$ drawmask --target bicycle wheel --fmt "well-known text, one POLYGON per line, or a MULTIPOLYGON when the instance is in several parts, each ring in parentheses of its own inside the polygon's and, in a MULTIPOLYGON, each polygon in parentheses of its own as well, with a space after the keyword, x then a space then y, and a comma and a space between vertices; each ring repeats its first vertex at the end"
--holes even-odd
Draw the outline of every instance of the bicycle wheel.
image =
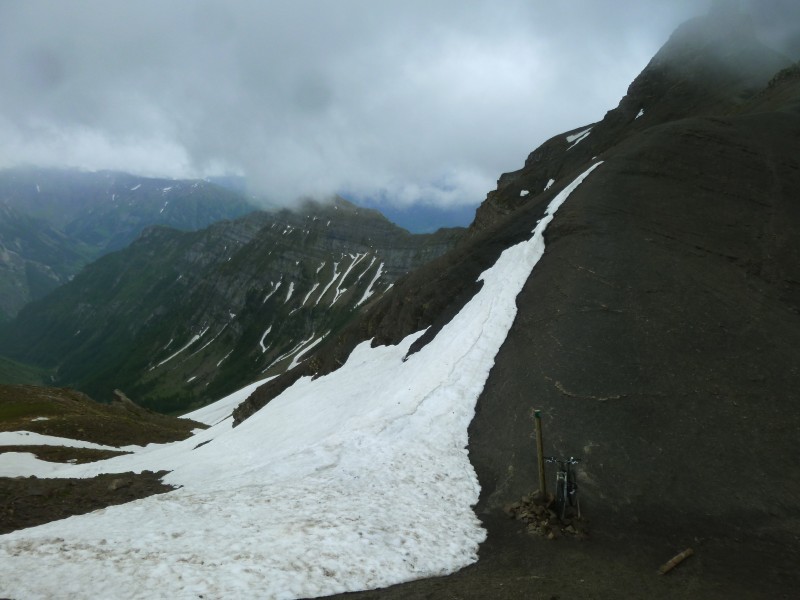
POLYGON ((578 494, 578 487, 574 480, 570 480, 568 487, 568 494, 569 504, 571 508, 571 517, 580 518, 581 516, 580 506, 578 494))
POLYGON ((556 509, 558 517, 563 520, 565 517, 568 501, 568 497, 566 484, 568 483, 563 479, 558 482, 556 505, 556 509))

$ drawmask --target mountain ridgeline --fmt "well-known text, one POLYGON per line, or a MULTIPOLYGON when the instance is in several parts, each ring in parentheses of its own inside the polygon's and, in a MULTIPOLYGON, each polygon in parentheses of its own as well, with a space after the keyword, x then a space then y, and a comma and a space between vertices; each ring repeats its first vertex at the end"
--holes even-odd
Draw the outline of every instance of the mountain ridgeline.
POLYGON ((179 411, 207 403, 251 381, 279 373, 300 363, 315 346, 349 322, 356 310, 383 295, 399 277, 450 249, 464 230, 452 229, 417 236, 393 225, 375 210, 361 209, 338 197, 329 204, 308 203, 296 211, 258 212, 195 232, 182 232, 163 227, 149 227, 133 245, 91 263, 74 280, 27 307, 3 330, 0 352, 14 359, 55 370, 58 383, 73 385, 99 399, 108 398, 117 387, 141 404, 163 411, 179 411))
POLYGON ((13 318, 23 306, 70 280, 88 263, 109 252, 123 248, 133 241, 145 227, 157 224, 188 231, 201 229, 223 219, 232 219, 254 211, 255 207, 243 195, 202 180, 182 181, 146 178, 115 172, 88 172, 28 168, 0 171, 0 322, 13 318))

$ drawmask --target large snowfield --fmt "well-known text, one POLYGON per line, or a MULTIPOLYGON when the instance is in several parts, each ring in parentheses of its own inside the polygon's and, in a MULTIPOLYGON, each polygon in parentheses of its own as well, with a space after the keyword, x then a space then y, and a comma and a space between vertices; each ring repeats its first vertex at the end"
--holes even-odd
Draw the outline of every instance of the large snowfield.
MULTIPOLYGON (((482 274, 483 288, 425 348, 407 357, 408 348, 423 332, 410 335, 400 345, 371 348, 368 341, 357 347, 341 369, 315 380, 303 378, 235 429, 229 412, 250 394, 257 383, 188 416, 212 425, 184 442, 136 448, 133 454, 85 465, 61 465, 39 461, 27 453, 0 454, 0 474, 7 476, 34 474, 49 477, 90 477, 99 473, 169 469, 164 482, 181 487, 175 491, 0 536, 0 596, 21 599, 50 598, 303 598, 381 587, 412 579, 449 574, 475 561, 485 533, 472 509, 479 496, 479 485, 467 454, 467 429, 485 381, 516 314, 515 299, 544 250, 543 233, 558 207, 599 163, 595 164, 556 196, 529 240, 506 250, 494 266, 482 274)), ((36 443, 59 441, 36 438, 36 443)))

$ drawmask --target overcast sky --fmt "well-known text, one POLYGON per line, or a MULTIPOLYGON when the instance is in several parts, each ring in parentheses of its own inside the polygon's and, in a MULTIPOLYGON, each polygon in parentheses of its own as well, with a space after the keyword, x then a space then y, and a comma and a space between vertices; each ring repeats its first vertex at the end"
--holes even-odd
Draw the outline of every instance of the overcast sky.
MULTIPOLYGON (((501 0, 238 0, 0 0, 0 168, 22 164, 122 170, 150 176, 190 177, 238 171, 271 200, 286 203, 302 195, 322 195, 334 192, 379 198, 394 204, 478 205, 503 171, 519 169, 528 153, 552 135, 598 120, 621 99, 630 83, 679 23, 707 9, 707 0, 501 0)), ((776 39, 785 40, 784 19, 772 15, 762 28, 776 39)), ((756 0, 765 15, 776 6, 791 7, 797 0, 756 0)))

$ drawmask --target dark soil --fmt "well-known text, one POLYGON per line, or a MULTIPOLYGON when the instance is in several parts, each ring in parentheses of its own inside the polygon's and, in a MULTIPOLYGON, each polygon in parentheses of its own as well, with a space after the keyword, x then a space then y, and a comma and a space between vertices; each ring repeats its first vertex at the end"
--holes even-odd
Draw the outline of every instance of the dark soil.
POLYGON ((75 515, 88 513, 108 506, 121 504, 174 489, 160 481, 168 471, 157 472, 145 471, 140 474, 130 472, 118 474, 103 474, 90 479, 43 479, 35 477, 0 478, 0 534, 38 525, 75 515))

